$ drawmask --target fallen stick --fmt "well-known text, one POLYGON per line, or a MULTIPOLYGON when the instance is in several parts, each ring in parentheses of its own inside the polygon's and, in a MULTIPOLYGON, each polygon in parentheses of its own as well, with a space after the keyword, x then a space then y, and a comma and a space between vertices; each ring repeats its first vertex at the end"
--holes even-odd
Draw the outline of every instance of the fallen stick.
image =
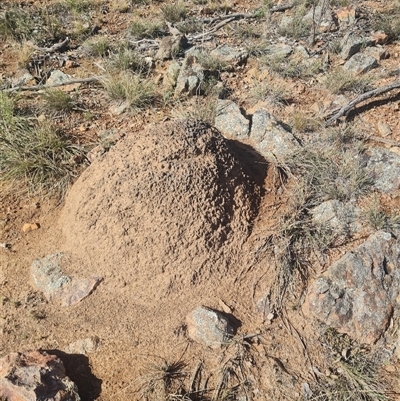
POLYGON ((288 3, 290 4, 285 4, 277 6, 275 6, 270 9, 269 10, 270 13, 278 12, 282 12, 292 8, 294 7, 294 4, 292 3, 288 3))
POLYGON ((253 14, 241 13, 236 13, 232 14, 229 14, 212 18, 207 18, 194 22, 211 23, 218 21, 232 18, 236 19, 241 18, 255 18, 255 15, 253 14))
POLYGON ((69 42, 69 38, 67 36, 66 39, 62 42, 55 44, 52 46, 48 48, 39 47, 35 46, 35 49, 44 52, 49 53, 53 53, 61 49, 69 42))
POLYGON ((392 84, 366 92, 347 104, 341 108, 330 118, 326 121, 325 126, 333 125, 332 124, 341 117, 348 114, 348 112, 358 104, 368 99, 385 93, 397 88, 400 88, 400 81, 398 81, 392 83, 392 84))
POLYGON ((233 18, 225 20, 222 21, 213 28, 210 30, 201 34, 193 36, 188 38, 189 42, 191 41, 195 41, 212 34, 235 19, 236 18, 233 18))
POLYGON ((7 89, 4 89, 3 92, 10 93, 10 92, 21 91, 34 91, 63 86, 79 83, 85 83, 96 82, 106 77, 102 76, 97 76, 95 77, 75 79, 74 79, 67 81, 54 84, 43 85, 25 86, 19 86, 7 89))

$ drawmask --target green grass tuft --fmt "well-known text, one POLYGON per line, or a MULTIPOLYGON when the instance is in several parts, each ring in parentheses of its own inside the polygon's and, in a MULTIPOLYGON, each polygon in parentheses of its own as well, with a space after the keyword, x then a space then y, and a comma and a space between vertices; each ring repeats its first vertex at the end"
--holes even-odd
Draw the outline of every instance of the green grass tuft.
POLYGON ((63 136, 59 131, 50 125, 42 126, 33 126, 24 118, 16 115, 14 111, 14 101, 4 94, 0 92, 0 180, 4 182, 13 182, 21 186, 25 190, 36 192, 55 192, 62 197, 71 182, 78 176, 81 164, 84 159, 84 149, 63 136))
POLYGON ((149 108, 156 100, 156 92, 154 84, 150 81, 128 72, 124 72, 117 75, 111 76, 103 81, 103 84, 110 98, 114 100, 127 101, 132 110, 136 111, 149 108))

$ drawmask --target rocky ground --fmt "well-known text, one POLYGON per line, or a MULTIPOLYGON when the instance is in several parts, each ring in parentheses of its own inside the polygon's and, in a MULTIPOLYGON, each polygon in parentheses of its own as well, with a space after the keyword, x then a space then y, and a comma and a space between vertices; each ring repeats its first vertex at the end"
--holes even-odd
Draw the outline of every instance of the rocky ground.
POLYGON ((400 4, 396 1, 243 1, 192 0, 181 2, 111 0, 7 1, 0 3, 0 267, 1 296, 0 337, 0 400, 270 400, 400 400, 399 360, 400 284, 400 129, 399 116, 400 4))

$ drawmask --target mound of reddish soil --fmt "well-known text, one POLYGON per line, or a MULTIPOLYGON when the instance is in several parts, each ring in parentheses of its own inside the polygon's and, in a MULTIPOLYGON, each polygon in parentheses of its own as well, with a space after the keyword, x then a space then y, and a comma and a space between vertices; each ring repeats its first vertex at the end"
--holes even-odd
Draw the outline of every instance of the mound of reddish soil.
POLYGON ((242 245, 248 236, 252 221, 256 214, 260 196, 260 189, 246 174, 227 141, 219 132, 203 123, 192 121, 182 121, 153 126, 142 132, 135 133, 121 141, 101 160, 95 163, 83 174, 70 191, 61 221, 66 238, 66 247, 90 259, 91 264, 118 270, 127 284, 133 283, 146 283, 157 278, 161 278, 156 292, 168 292, 174 289, 175 284, 192 284, 209 278, 212 272, 214 278, 226 274, 227 270, 236 260, 242 245))

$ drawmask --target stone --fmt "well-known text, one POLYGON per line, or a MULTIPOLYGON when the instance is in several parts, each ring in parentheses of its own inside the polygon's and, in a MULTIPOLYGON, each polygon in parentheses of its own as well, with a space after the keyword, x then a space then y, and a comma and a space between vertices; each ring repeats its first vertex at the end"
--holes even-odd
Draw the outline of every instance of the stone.
POLYGON ((109 107, 109 110, 111 114, 118 116, 122 114, 130 108, 130 105, 128 101, 123 101, 125 102, 120 102, 115 104, 111 104, 109 107))
POLYGON ((368 54, 362 53, 357 53, 350 58, 344 65, 343 68, 349 71, 360 74, 365 73, 369 71, 374 68, 378 67, 378 63, 376 59, 368 54))
POLYGON ((71 283, 71 277, 64 275, 61 269, 61 260, 65 257, 63 253, 59 252, 57 253, 51 254, 41 259, 34 260, 31 266, 31 274, 36 285, 44 294, 47 299, 51 300, 54 294, 67 284, 71 283))
POLYGON ((385 45, 388 40, 388 35, 383 31, 377 31, 373 33, 369 40, 370 40, 371 43, 375 45, 385 45))
POLYGON ((384 148, 377 147, 369 150, 366 155, 367 159, 366 168, 373 180, 374 188, 380 191, 388 193, 394 192, 400 188, 400 156, 396 153, 384 148))
POLYGON ((22 228, 22 231, 25 233, 36 230, 40 228, 40 224, 38 223, 25 223, 22 228))
POLYGON ((181 95, 187 93, 191 95, 195 95, 201 93, 201 84, 204 80, 204 72, 203 68, 198 61, 195 55, 191 54, 186 56, 184 60, 178 76, 175 91, 175 95, 181 95))
POLYGON ((155 57, 156 60, 166 60, 170 59, 178 54, 184 50, 188 43, 187 39, 185 35, 181 35, 177 36, 168 36, 163 38, 160 43, 158 51, 155 57))
POLYGON ((32 351, 25 353, 13 352, 0 359, 0 399, 10 401, 80 401, 77 386, 69 378, 66 374, 64 366, 61 360, 55 355, 48 354, 44 351, 32 351))
POLYGON ((390 55, 385 47, 380 45, 377 45, 373 47, 367 47, 364 52, 377 60, 383 60, 389 58, 390 55))
POLYGON ((311 27, 314 21, 318 32, 329 32, 334 26, 334 24, 329 7, 327 8, 317 5, 314 10, 312 7, 309 12, 303 17, 302 22, 306 24, 311 27))
POLYGON ((71 306, 78 303, 89 295, 95 289, 102 279, 101 277, 77 278, 71 278, 63 273, 61 267, 61 263, 64 257, 63 253, 59 252, 34 261, 31 266, 31 274, 36 285, 44 294, 47 300, 51 301, 57 299, 61 301, 62 306, 71 306))
POLYGON ((300 146, 296 138, 265 109, 261 108, 261 109, 256 110, 252 117, 252 125, 249 137, 254 147, 261 155, 267 159, 272 160, 284 158, 288 154, 300 146))
POLYGON ((362 226, 361 221, 362 209, 350 203, 344 203, 338 200, 328 200, 311 209, 312 219, 315 224, 322 226, 328 226, 333 230, 339 234, 349 235, 362 231, 362 226))
POLYGON ((243 49, 234 48, 228 45, 221 45, 215 49, 210 52, 211 55, 216 57, 226 64, 231 68, 245 63, 249 55, 247 51, 243 49))
POLYGON ((59 70, 55 70, 51 72, 50 76, 47 80, 46 84, 52 85, 53 84, 58 85, 56 84, 61 84, 67 82, 71 80, 71 77, 68 75, 59 70))
POLYGON ((400 242, 389 233, 383 231, 379 231, 369 237, 365 242, 351 250, 331 266, 310 285, 306 303, 309 312, 316 318, 341 333, 345 333, 362 343, 371 344, 376 342, 383 334, 388 326, 399 290, 400 274, 399 264, 400 260, 400 242))
POLYGON ((231 100, 227 100, 219 99, 217 102, 215 122, 214 125, 222 134, 234 139, 241 140, 248 139, 249 135, 249 130, 250 124, 249 120, 244 117, 240 110, 239 106, 231 100))
POLYGON ((179 75, 180 68, 181 68, 180 64, 176 61, 172 61, 168 66, 166 70, 166 72, 163 76, 163 83, 164 87, 170 87, 174 88, 177 84, 177 80, 179 75))
POLYGON ((15 78, 12 78, 11 81, 13 87, 18 86, 23 86, 33 83, 31 84, 35 84, 35 80, 33 76, 29 73, 24 73, 23 75, 15 78))
POLYGON ((199 306, 188 315, 186 319, 188 335, 193 341, 201 343, 212 348, 218 348, 230 340, 234 334, 234 330, 229 321, 222 313, 203 306, 199 306))
POLYGON ((62 287, 56 295, 61 299, 62 306, 66 307, 74 305, 78 303, 84 299, 89 296, 102 280, 102 277, 91 277, 87 278, 74 278, 70 284, 62 287))
POLYGON ((379 120, 377 124, 377 127, 379 134, 383 136, 383 137, 387 137, 391 135, 392 133, 390 126, 386 123, 380 120, 379 120))
POLYGON ((353 4, 348 6, 337 9, 335 13, 338 21, 340 25, 350 25, 355 23, 356 15, 356 8, 353 4))
POLYGON ((360 36, 352 36, 348 35, 342 40, 341 44, 341 48, 340 57, 345 61, 349 59, 355 54, 359 52, 361 50, 362 46, 366 44, 366 39, 360 36))
POLYGON ((284 44, 273 44, 269 46, 268 46, 263 50, 263 54, 264 54, 268 57, 273 58, 277 58, 282 59, 286 58, 292 54, 293 50, 291 46, 284 44))
POLYGON ((94 336, 83 339, 81 339, 69 344, 65 349, 65 352, 69 354, 80 354, 87 355, 97 350, 99 346, 100 340, 97 336, 94 336))

